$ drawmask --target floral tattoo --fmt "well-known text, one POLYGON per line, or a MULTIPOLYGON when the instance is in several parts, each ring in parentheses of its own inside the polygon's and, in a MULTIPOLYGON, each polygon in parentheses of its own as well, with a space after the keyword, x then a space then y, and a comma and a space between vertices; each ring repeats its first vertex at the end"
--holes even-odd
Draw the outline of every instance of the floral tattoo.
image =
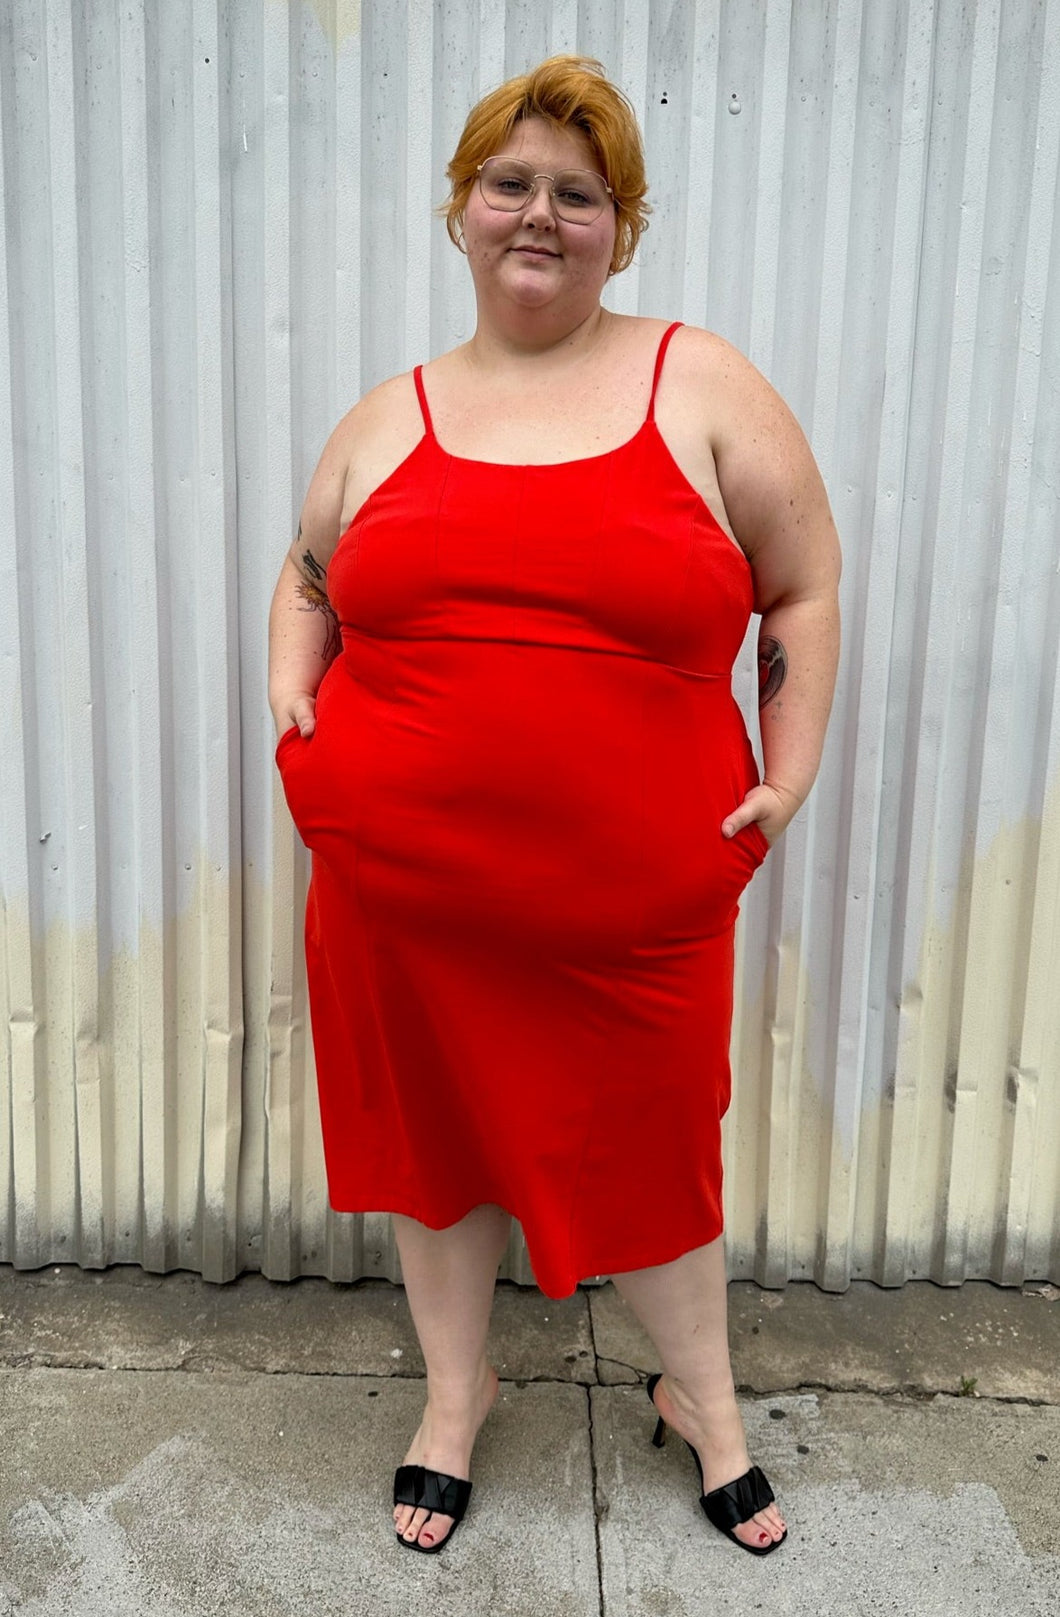
POLYGON ((787 654, 781 642, 772 636, 766 636, 760 639, 758 648, 759 696, 760 709, 766 707, 778 694, 785 680, 787 672, 787 654))
POLYGON ((323 613, 326 628, 325 639, 321 654, 324 660, 330 662, 341 648, 341 634, 337 617, 327 596, 322 589, 311 583, 300 583, 296 588, 296 594, 306 603, 299 610, 323 613))

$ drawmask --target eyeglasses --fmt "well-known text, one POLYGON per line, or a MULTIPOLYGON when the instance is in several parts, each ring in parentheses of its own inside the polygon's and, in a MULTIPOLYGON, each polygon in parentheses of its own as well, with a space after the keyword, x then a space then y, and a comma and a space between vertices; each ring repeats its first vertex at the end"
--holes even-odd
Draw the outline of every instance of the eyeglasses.
POLYGON ((518 159, 494 156, 485 160, 477 169, 480 192, 485 203, 492 209, 513 213, 521 211, 534 195, 538 181, 547 181, 552 205, 558 219, 588 225, 600 216, 614 192, 597 172, 569 168, 554 175, 535 174, 531 165, 518 159))

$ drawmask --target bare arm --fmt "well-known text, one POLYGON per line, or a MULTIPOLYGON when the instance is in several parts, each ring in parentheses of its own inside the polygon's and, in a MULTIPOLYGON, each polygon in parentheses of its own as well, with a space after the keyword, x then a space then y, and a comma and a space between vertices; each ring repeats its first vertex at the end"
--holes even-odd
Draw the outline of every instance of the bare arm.
POLYGON ((723 362, 725 395, 731 405, 714 447, 721 493, 735 534, 748 556, 754 577, 755 608, 761 615, 759 639, 759 699, 764 768, 763 780, 722 823, 727 837, 756 820, 770 842, 779 836, 808 794, 818 770, 833 695, 839 651, 838 583, 840 574, 839 544, 822 480, 806 439, 787 406, 748 361, 731 349, 723 362))
POLYGON ((342 645, 338 622, 327 593, 326 572, 340 536, 343 501, 348 463, 348 417, 330 438, 307 491, 297 535, 285 559, 273 597, 269 622, 269 698, 278 734, 297 724, 303 736, 311 735, 315 726, 315 695, 325 672, 342 645))

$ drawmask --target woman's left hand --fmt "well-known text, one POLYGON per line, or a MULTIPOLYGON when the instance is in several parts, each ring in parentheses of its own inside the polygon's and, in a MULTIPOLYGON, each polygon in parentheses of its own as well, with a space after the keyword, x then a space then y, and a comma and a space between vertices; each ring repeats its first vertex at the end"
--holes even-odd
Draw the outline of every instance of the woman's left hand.
POLYGON ((789 790, 765 782, 749 790, 740 806, 722 822, 722 834, 729 839, 751 823, 757 823, 771 847, 787 827, 800 805, 800 801, 789 790))

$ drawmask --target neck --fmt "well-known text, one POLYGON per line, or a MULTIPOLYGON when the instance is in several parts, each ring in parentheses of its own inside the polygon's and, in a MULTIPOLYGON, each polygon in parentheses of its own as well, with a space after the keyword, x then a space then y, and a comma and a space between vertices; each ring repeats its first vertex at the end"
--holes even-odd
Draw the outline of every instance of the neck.
POLYGON ((491 319, 488 311, 480 306, 475 333, 464 349, 466 359, 477 368, 497 370, 512 367, 527 359, 542 360, 550 357, 562 362, 585 355, 601 341, 614 317, 597 302, 589 311, 572 320, 569 312, 530 310, 514 312, 506 310, 503 323, 491 319))

